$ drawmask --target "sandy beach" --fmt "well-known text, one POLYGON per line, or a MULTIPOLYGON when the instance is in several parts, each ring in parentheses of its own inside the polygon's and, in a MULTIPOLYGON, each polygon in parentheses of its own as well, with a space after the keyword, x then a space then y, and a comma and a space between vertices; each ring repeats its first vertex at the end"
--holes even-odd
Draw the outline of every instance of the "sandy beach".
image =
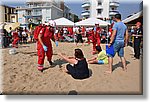
MULTIPOLYGON (((3 84, 2 82, 3 88, 3 94, 66 94, 64 95, 71 94, 79 94, 77 95, 86 94, 142 94, 142 88, 143 90, 142 81, 142 60, 134 60, 133 55, 133 48, 129 46, 125 48, 125 57, 127 61, 127 68, 128 68, 127 72, 123 71, 122 69, 122 65, 119 58, 116 53, 116 55, 114 59, 113 68, 114 70, 112 74, 108 74, 104 73, 108 68, 108 64, 103 65, 89 64, 89 68, 91 71, 91 75, 89 78, 82 80, 73 79, 71 76, 61 71, 61 69, 64 69, 68 63, 65 62, 61 60, 57 54, 59 52, 65 53, 67 55, 72 56, 75 48, 80 48, 83 50, 84 54, 87 59, 91 58, 93 55, 91 54, 92 48, 92 44, 89 46, 80 46, 76 47, 74 43, 69 43, 63 42, 58 44, 60 46, 56 47, 53 42, 53 62, 56 64, 53 66, 49 66, 49 64, 45 58, 45 63, 44 67, 46 68, 43 73, 37 70, 37 64, 36 45, 35 43, 24 45, 20 45, 18 49, 17 50, 17 54, 13 55, 9 55, 9 49, 11 48, 3 49, 2 48, 3 60, 2 64, 3 66, 3 84)), ((102 45, 102 48, 105 49, 105 45, 102 45)))

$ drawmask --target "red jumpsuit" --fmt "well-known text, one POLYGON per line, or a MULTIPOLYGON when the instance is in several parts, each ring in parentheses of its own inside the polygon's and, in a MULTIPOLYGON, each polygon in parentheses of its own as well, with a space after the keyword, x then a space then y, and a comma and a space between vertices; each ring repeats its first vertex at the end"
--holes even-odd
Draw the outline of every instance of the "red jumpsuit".
POLYGON ((94 38, 96 39, 94 40, 93 41, 93 51, 96 51, 96 43, 98 47, 99 45, 100 47, 101 40, 100 36, 101 28, 99 27, 97 27, 95 33, 94 38))
POLYGON ((17 43, 19 40, 18 34, 15 30, 15 32, 13 32, 13 40, 12 45, 13 47, 17 47, 17 43))
POLYGON ((54 31, 50 31, 49 28, 50 27, 45 27, 47 28, 42 28, 42 31, 41 29, 40 33, 42 36, 42 38, 41 38, 43 42, 43 44, 47 47, 47 51, 45 52, 43 48, 43 47, 39 41, 37 43, 37 47, 38 53, 37 51, 38 57, 38 66, 43 66, 44 64, 45 54, 46 52, 47 60, 50 61, 51 61, 53 52, 52 51, 52 45, 50 39, 52 39, 53 36, 54 38, 54 31))
POLYGON ((88 43, 89 45, 91 40, 92 40, 92 44, 93 43, 95 39, 94 38, 94 31, 92 30, 88 31, 87 34, 88 43))

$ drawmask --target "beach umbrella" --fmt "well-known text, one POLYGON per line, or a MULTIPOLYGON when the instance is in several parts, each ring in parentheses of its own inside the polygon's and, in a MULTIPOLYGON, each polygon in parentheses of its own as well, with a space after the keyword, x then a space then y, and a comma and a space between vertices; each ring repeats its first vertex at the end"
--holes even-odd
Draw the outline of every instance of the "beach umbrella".
POLYGON ((20 26, 20 23, 16 22, 17 23, 10 23, 5 25, 4 28, 5 29, 8 31, 10 31, 10 28, 11 26, 12 30, 14 30, 20 26))

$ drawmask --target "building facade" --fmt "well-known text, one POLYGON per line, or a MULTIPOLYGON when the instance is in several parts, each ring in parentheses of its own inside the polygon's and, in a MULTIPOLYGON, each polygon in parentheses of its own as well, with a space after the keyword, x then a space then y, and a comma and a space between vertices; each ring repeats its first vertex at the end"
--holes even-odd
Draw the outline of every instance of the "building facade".
POLYGON ((10 7, 5 5, 0 5, 0 11, 1 9, 0 16, 0 23, 7 22, 11 22, 12 23, 13 22, 17 22, 18 21, 17 16, 16 9, 14 7, 10 7))
POLYGON ((81 14, 82 17, 85 18, 93 17, 101 19, 105 20, 103 19, 108 19, 112 18, 115 14, 119 13, 118 9, 117 8, 119 7, 119 3, 118 0, 83 0, 83 3, 81 7, 83 8, 83 10, 81 14))
POLYGON ((25 7, 21 7, 17 8, 18 14, 18 22, 20 22, 22 24, 27 24, 31 23, 31 22, 36 24, 43 23, 49 20, 50 19, 54 20, 55 19, 62 17, 63 17, 64 13, 63 14, 63 9, 64 1, 62 0, 28 0, 26 1, 26 5, 25 7))

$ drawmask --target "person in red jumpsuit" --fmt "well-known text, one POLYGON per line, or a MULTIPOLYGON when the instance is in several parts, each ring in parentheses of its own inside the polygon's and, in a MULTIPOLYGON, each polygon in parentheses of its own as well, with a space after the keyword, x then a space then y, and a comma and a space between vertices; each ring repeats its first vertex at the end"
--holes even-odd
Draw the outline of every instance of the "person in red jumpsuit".
POLYGON ((94 30, 94 35, 95 39, 93 39, 93 54, 97 53, 96 52, 96 46, 100 46, 101 40, 100 35, 101 31, 101 27, 100 29, 98 22, 97 24, 96 22, 94 30))
POLYGON ((43 71, 43 68, 45 56, 46 53, 47 59, 50 65, 54 64, 52 62, 52 56, 53 52, 52 49, 52 45, 50 39, 54 41, 55 43, 54 34, 54 29, 55 23, 52 23, 55 21, 52 21, 46 24, 47 26, 44 28, 42 28, 38 36, 37 48, 38 52, 37 51, 38 57, 38 69, 39 71, 43 71))
POLYGON ((12 32, 13 41, 12 44, 13 47, 18 48, 18 44, 17 44, 19 40, 18 31, 18 29, 16 29, 16 30, 12 32))

